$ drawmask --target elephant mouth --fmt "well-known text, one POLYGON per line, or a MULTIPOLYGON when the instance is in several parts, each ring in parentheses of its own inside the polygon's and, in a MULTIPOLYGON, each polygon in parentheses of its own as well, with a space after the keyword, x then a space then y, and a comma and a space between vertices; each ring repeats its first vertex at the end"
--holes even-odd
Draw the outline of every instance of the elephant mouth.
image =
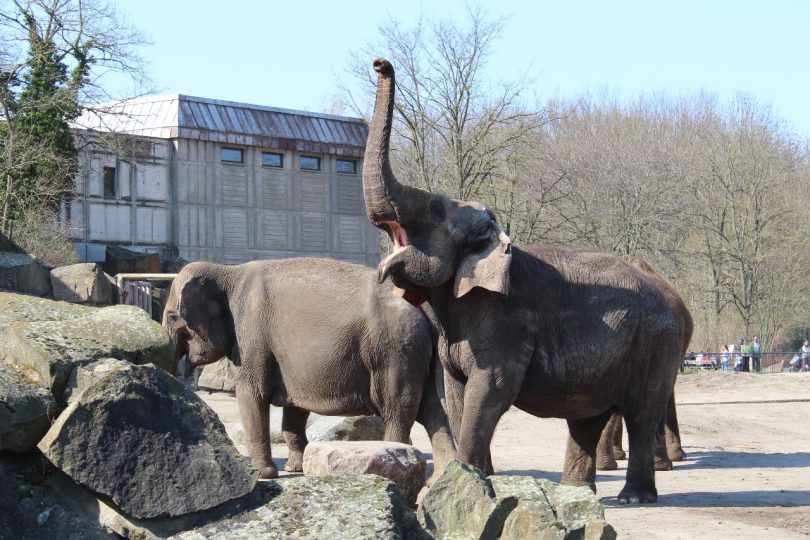
POLYGON ((176 331, 173 341, 175 345, 175 364, 184 356, 188 354, 189 350, 189 343, 191 339, 191 335, 187 331, 181 330, 176 331))
MULTIPOLYGON (((407 233, 404 228, 394 221, 380 223, 380 226, 384 227, 387 231, 394 244, 393 249, 381 262, 378 268, 379 281, 383 282, 389 275, 392 269, 388 267, 393 261, 411 247, 407 233)), ((404 299, 411 304, 418 307, 426 301, 423 295, 406 284, 401 283, 397 280, 395 283, 397 293, 404 299)))

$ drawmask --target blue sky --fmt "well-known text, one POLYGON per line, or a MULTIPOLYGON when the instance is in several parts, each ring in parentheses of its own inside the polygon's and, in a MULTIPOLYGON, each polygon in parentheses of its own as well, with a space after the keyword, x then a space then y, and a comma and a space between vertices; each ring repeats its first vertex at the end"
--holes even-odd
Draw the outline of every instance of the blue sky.
MULTIPOLYGON (((741 91, 774 108, 801 136, 810 138, 810 0, 693 0, 601 1, 501 0, 477 3, 492 17, 508 17, 501 39, 496 43, 489 70, 493 78, 515 79, 527 72, 535 81, 527 101, 554 96, 572 98, 587 92, 605 92, 629 98, 660 91, 675 95, 707 90, 725 99, 741 91)), ((388 2, 383 0, 303 1, 118 0, 119 7, 129 21, 144 32, 154 43, 141 51, 150 64, 153 80, 163 93, 179 93, 286 108, 322 111, 330 105, 337 76, 349 62, 351 54, 378 37, 378 27, 392 16, 405 23, 413 22, 420 11, 429 16, 464 19, 464 2, 455 0, 436 2, 388 2)))

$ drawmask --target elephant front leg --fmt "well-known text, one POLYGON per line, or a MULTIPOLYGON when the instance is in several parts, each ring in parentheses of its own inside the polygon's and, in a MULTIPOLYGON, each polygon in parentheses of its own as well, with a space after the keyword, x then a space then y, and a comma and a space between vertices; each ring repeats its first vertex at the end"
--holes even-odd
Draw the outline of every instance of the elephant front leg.
POLYGON ((295 407, 283 407, 282 429, 283 435, 288 447, 288 457, 284 469, 289 472, 302 472, 303 454, 308 441, 306 435, 306 427, 309 411, 295 407))
POLYGON ((272 459, 269 425, 269 401, 263 391, 239 378, 236 384, 236 394, 240 415, 245 431, 246 444, 253 464, 259 471, 259 478, 269 479, 278 477, 278 470, 272 459))
POLYGON ((563 484, 582 486, 586 485, 596 492, 595 480, 596 476, 596 460, 597 446, 602 438, 606 443, 610 441, 610 436, 602 437, 606 425, 612 414, 609 410, 593 418, 574 420, 568 420, 569 434, 562 479, 563 484))
POLYGON ((516 398, 523 379, 523 372, 519 373, 499 374, 482 371, 471 374, 464 388, 463 409, 457 455, 459 460, 486 472, 492 472, 493 467, 490 457, 490 447, 496 426, 504 412, 509 408, 516 398))

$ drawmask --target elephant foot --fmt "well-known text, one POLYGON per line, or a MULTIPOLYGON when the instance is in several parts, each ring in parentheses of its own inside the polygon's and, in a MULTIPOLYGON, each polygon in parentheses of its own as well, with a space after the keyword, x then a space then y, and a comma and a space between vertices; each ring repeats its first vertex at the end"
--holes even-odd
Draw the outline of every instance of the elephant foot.
POLYGON ((303 460, 303 454, 293 454, 291 453, 288 458, 283 469, 288 472, 303 472, 302 464, 303 460))
POLYGON ((654 471, 669 471, 673 469, 673 464, 669 459, 665 459, 656 457, 654 464, 654 471))
POLYGON ((596 469, 603 471, 610 471, 618 469, 618 465, 615 459, 609 458, 605 458, 601 459, 596 459, 596 469))
POLYGON ((654 487, 649 489, 638 489, 627 484, 626 484, 617 497, 619 504, 642 504, 657 503, 657 491, 654 487))
POLYGON ((668 458, 672 461, 686 461, 687 455, 680 446, 673 448, 668 448, 667 451, 668 458))
POLYGON ((266 466, 261 466, 257 467, 259 471, 259 479, 273 479, 278 478, 279 475, 277 467, 274 465, 270 465, 266 466))
POLYGON ((627 459, 627 457, 625 451, 620 447, 614 447, 612 451, 614 459, 619 460, 623 460, 627 459))

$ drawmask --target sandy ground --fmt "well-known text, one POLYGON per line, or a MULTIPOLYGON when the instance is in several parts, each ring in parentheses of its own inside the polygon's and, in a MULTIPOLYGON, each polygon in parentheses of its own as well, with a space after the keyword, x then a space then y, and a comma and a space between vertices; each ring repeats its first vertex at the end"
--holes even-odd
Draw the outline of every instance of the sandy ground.
MULTIPOLYGON (((677 382, 676 393, 683 446, 688 455, 686 461, 678 463, 673 471, 656 473, 659 502, 653 505, 617 505, 616 497, 624 482, 626 461, 621 461, 619 470, 598 473, 597 490, 606 507, 606 517, 622 538, 671 539, 733 539, 802 538, 810 537, 810 373, 754 374, 705 372, 682 375, 677 382)), ((524 474, 559 481, 567 434, 565 421, 557 419, 541 419, 512 408, 500 421, 492 446, 493 461, 497 474, 524 474)), ((229 395, 200 393, 217 410, 226 425, 238 419, 235 399, 229 395)), ((430 453, 430 445, 423 428, 416 424, 412 434, 413 443, 426 453, 430 453)), ((274 448, 274 457, 281 466, 286 456, 286 447, 279 445, 274 448)))

